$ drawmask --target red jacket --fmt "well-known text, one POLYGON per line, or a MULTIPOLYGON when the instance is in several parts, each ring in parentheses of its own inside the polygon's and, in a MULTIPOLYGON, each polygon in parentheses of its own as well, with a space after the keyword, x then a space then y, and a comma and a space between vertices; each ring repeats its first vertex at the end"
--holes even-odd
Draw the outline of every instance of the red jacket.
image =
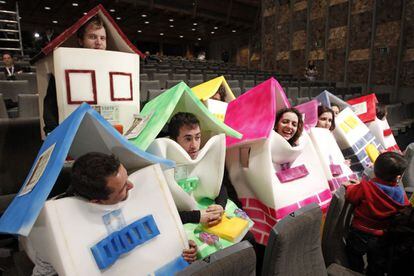
MULTIPOLYGON (((400 209, 410 205, 407 197, 404 192, 404 204, 400 204, 389 196, 376 185, 372 181, 362 180, 360 184, 354 185, 349 185, 346 190, 346 199, 355 206, 354 213, 354 217, 352 223, 352 227, 363 232, 379 236, 383 234, 383 230, 389 226, 390 220, 400 209)), ((397 183, 386 183, 376 178, 374 181, 381 184, 391 186, 397 185, 397 183)))

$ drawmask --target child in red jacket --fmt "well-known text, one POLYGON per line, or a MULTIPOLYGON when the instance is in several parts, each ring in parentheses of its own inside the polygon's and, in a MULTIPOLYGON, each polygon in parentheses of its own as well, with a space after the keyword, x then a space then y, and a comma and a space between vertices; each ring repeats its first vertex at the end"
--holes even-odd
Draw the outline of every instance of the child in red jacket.
POLYGON ((374 171, 375 177, 370 180, 363 179, 360 184, 352 185, 347 185, 346 196, 347 200, 355 206, 354 215, 350 231, 348 235, 346 248, 351 270, 352 269, 359 272, 363 272, 364 266, 363 255, 367 254, 368 267, 367 270, 367 275, 383 275, 387 267, 387 259, 388 249, 381 239, 393 216, 400 210, 410 204, 403 188, 397 184, 407 166, 405 158, 401 154, 394 152, 384 152, 376 160, 374 164, 374 171))

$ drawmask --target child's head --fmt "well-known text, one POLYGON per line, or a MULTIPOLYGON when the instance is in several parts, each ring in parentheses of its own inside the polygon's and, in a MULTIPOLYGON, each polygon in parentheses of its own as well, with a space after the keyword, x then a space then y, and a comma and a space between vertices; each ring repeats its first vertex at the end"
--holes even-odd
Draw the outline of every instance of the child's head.
POLYGON ((376 177, 384 181, 389 182, 394 182, 398 181, 399 176, 401 176, 407 167, 407 163, 405 159, 401 154, 394 152, 386 152, 379 155, 374 164, 374 172, 376 177))

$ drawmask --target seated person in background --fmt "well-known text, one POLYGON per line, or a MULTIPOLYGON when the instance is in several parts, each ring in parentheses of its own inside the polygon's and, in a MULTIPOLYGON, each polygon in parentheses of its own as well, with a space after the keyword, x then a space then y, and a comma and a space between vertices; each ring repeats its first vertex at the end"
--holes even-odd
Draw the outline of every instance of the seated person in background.
MULTIPOLYGON (((91 203, 106 205, 111 205, 116 204, 127 199, 129 190, 133 188, 133 184, 128 179, 128 175, 125 168, 115 156, 96 152, 90 152, 78 158, 73 165, 72 170, 70 187, 68 188, 67 192, 57 197, 57 199, 69 196, 78 196, 87 200, 91 203)), ((37 256, 35 261, 35 265, 32 275, 52 275, 56 274, 54 268, 48 263, 42 260, 37 256)), ((190 240, 189 243, 190 248, 183 251, 183 256, 186 261, 190 263, 196 260, 197 248, 195 242, 190 240)))
MULTIPOLYGON (((172 117, 168 127, 169 137, 178 143, 189 155, 193 160, 197 158, 200 149, 201 141, 201 133, 199 120, 191 113, 179 112, 172 117)), ((190 223, 201 223, 210 226, 214 226, 220 222, 226 205, 228 196, 224 185, 222 185, 219 195, 215 200, 215 204, 210 205, 206 210, 179 211, 179 213, 183 224, 190 223)))
POLYGON ((226 95, 226 91, 224 87, 222 86, 220 86, 216 93, 210 98, 216 100, 220 101, 225 102, 226 95))
POLYGON ((14 60, 11 54, 9 53, 3 53, 2 57, 4 65, 4 72, 6 80, 16 80, 16 74, 21 74, 23 71, 19 66, 14 64, 14 60))
POLYGON ((318 74, 318 72, 316 68, 315 64, 313 60, 309 60, 308 63, 308 64, 305 70, 305 75, 304 73, 305 78, 309 80, 310 81, 315 81, 318 74))
POLYGON ((397 184, 407 165, 406 161, 403 156, 395 152, 386 152, 379 155, 374 164, 374 171, 375 177, 370 180, 363 179, 360 184, 352 185, 346 184, 346 198, 355 208, 351 228, 347 238, 346 248, 351 270, 352 269, 359 272, 363 272, 364 266, 363 255, 367 254, 368 267, 367 270, 367 275, 383 275, 387 268, 388 248, 381 241, 380 237, 384 235, 384 230, 388 228, 391 220, 399 211, 410 204, 403 188, 397 184))
POLYGON ((158 63, 162 62, 161 61, 161 59, 157 56, 159 55, 151 55, 149 51, 146 51, 145 54, 144 63, 147 64, 149 60, 153 60, 157 62, 158 63))
POLYGON ((335 128, 335 115, 333 110, 325 106, 321 105, 319 106, 318 107, 318 121, 316 127, 325 128, 331 130, 329 131, 333 131, 335 128))
MULTIPOLYGON (((99 16, 93 16, 88 22, 81 26, 77 32, 78 41, 79 47, 84 48, 94 49, 101 50, 106 50, 107 45, 106 42, 106 30, 102 20, 99 16)), ((46 134, 50 133, 53 129, 57 127, 59 123, 55 79, 52 74, 49 81, 46 95, 44 99, 44 106, 43 117, 45 125, 44 130, 46 134)))
POLYGON ((303 121, 301 113, 297 109, 293 108, 284 108, 277 111, 276 118, 274 130, 284 138, 286 139, 291 146, 297 146, 298 140, 302 133, 303 129, 303 121))
POLYGON ((332 103, 331 108, 334 113, 335 117, 338 115, 341 110, 340 109, 338 105, 334 104, 333 105, 332 103))

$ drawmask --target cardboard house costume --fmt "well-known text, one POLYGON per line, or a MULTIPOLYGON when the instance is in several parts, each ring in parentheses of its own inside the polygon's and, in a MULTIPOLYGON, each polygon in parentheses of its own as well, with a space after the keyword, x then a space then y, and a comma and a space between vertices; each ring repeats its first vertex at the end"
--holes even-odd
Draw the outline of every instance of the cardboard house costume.
POLYGON ((371 94, 348 100, 348 104, 352 105, 353 109, 356 114, 368 127, 370 131, 381 144, 388 152, 393 150, 400 151, 386 117, 385 116, 382 120, 376 117, 376 106, 378 102, 375 94, 371 94))
POLYGON ((316 100, 323 105, 330 108, 333 106, 331 105, 337 105, 341 111, 347 107, 352 107, 347 102, 334 95, 328 91, 326 90, 324 90, 324 91, 314 98, 316 100))
POLYGON ((215 78, 191 88, 195 95, 206 105, 210 112, 220 120, 224 122, 224 119, 228 103, 236 98, 235 97, 224 77, 220 75, 220 77, 215 78), (211 99, 219 90, 220 88, 225 90, 226 93, 224 101, 214 100, 216 99, 211 99))
MULTIPOLYGON (((146 123, 142 127, 137 137, 130 140, 133 144, 157 156, 175 161, 176 168, 164 171, 168 184, 176 205, 179 211, 187 211, 204 209, 213 204, 221 189, 224 171, 226 146, 225 141, 225 134, 240 139, 241 134, 227 126, 211 114, 208 110, 185 83, 181 82, 149 102, 144 107, 140 115, 146 123), (188 112, 193 114, 199 119, 202 136, 201 140, 203 144, 196 159, 192 160, 186 151, 176 142, 168 138, 155 138, 172 117, 179 112, 188 112)), ((206 256, 221 248, 226 247, 240 240, 249 228, 249 220, 238 217, 237 207, 229 200, 226 207, 226 218, 215 229, 201 229, 200 224, 185 224, 187 235, 198 244, 200 257, 206 256), (208 236, 205 232, 211 233, 216 236, 208 236)))
MULTIPOLYGON (((36 67, 39 96, 39 112, 43 115, 44 107, 44 100, 48 87, 49 78, 54 75, 56 87, 55 91, 57 103, 59 124, 67 117, 83 102, 90 104, 107 120, 114 125, 118 125, 125 130, 129 128, 133 121, 135 114, 139 113, 139 60, 142 55, 128 39, 101 4, 90 11, 43 48, 41 52, 32 61, 36 67), (103 20, 107 38, 107 46, 106 50, 79 48, 76 31, 96 14, 103 20)), ((43 131, 44 121, 41 115, 41 126, 43 131)), ((51 108, 47 105, 46 109, 51 108)))
POLYGON ((281 86, 275 79, 271 78, 248 91, 230 103, 226 114, 225 123, 243 134, 243 138, 239 140, 227 136, 227 151, 226 162, 230 177, 245 211, 255 223, 252 230, 257 242, 266 245, 271 229, 280 219, 303 206, 314 202, 319 204, 323 210, 329 205, 331 194, 326 177, 319 163, 316 151, 308 134, 304 130, 296 147, 292 147, 281 135, 274 131, 274 127, 277 110, 291 106, 281 86))
POLYGON ((91 107, 84 103, 48 135, 21 190, 0 219, 0 232, 20 235, 31 259, 38 257, 51 264, 59 275, 146 275, 150 274, 161 275, 170 275, 188 265, 181 256, 183 250, 188 244, 180 219, 161 169, 160 165, 167 168, 175 165, 172 161, 159 158, 134 147, 91 107), (129 180, 134 184, 134 188, 130 190, 127 199, 114 205, 104 205, 91 203, 77 196, 45 201, 55 183, 67 156, 75 159, 91 151, 115 155, 130 173, 129 180))
POLYGON ((332 104, 337 104, 341 110, 337 117, 335 117, 336 129, 332 132, 342 152, 345 159, 349 159, 351 162, 351 170, 359 176, 361 176, 364 170, 373 164, 376 158, 379 154, 379 150, 383 149, 383 147, 369 130, 367 126, 362 122, 354 112, 353 107, 343 101, 337 97, 326 91, 325 91, 315 98, 326 106, 331 107, 332 104))
POLYGON ((307 129, 313 144, 320 160, 320 164, 323 169, 328 180, 329 186, 332 193, 343 183, 351 179, 357 179, 357 175, 345 164, 345 159, 331 131, 325 128, 316 127, 318 120, 318 101, 314 100, 295 107, 305 116, 305 126, 307 129))

